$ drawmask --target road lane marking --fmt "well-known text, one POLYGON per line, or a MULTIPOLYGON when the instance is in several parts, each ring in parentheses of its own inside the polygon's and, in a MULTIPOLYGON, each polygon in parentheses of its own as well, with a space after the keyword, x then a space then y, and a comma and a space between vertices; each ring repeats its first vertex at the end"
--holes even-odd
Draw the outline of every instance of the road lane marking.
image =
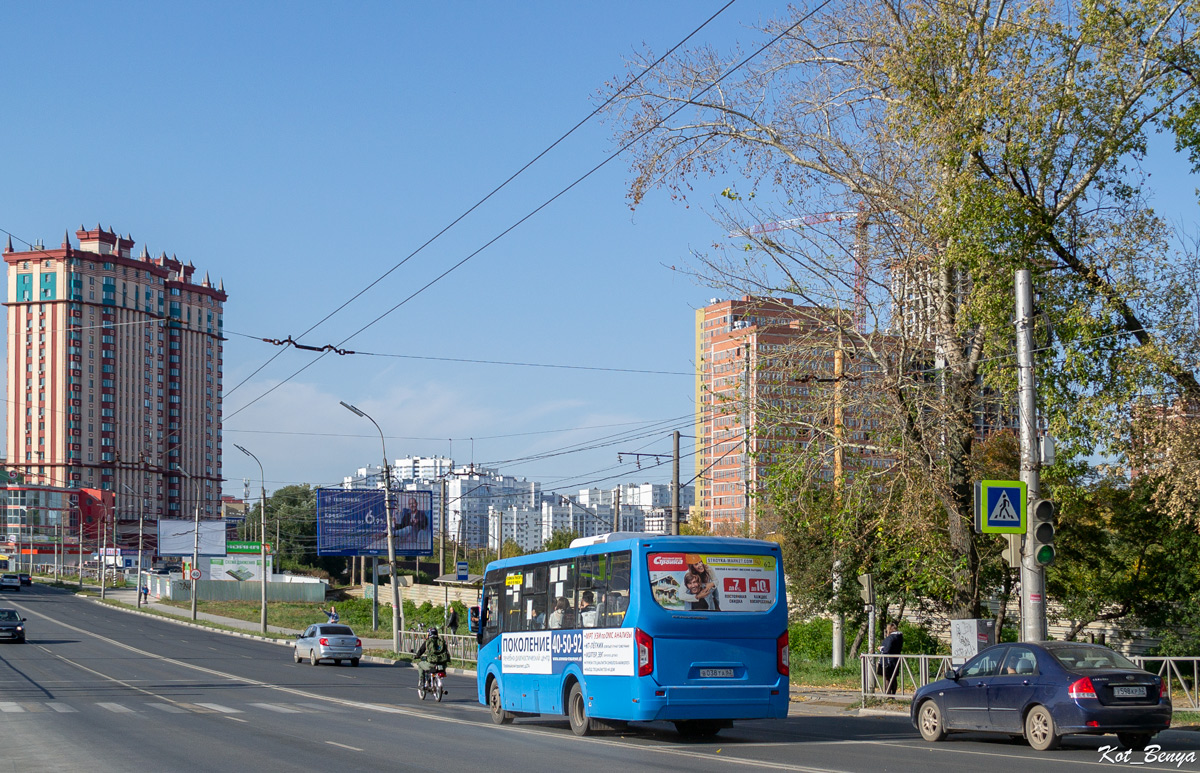
POLYGON ((144 705, 168 713, 188 713, 186 710, 178 706, 170 704, 154 702, 148 702, 144 705))
POLYGON ((233 714, 242 713, 241 710, 228 707, 220 704, 210 703, 196 702, 195 705, 202 707, 224 714, 233 714))
POLYGON ((77 710, 68 705, 54 702, 46 704, 54 711, 60 713, 77 713, 77 710))
POLYGON ((281 704, 265 703, 249 703, 248 705, 279 713, 291 714, 304 713, 299 710, 281 704))
MULTIPOLYGON (((323 711, 336 711, 328 704, 357 709, 492 730, 507 734, 517 733, 545 738, 547 730, 532 727, 525 728, 509 726, 502 728, 471 720, 437 714, 424 710, 405 708, 393 705, 367 703, 317 694, 295 688, 286 687, 228 673, 146 651, 33 611, 25 610, 30 614, 57 625, 144 657, 218 677, 237 683, 269 689, 322 702, 316 709, 323 711)), ((731 755, 694 751, 685 747, 674 749, 646 749, 658 754, 702 760, 710 763, 716 761, 738 766, 795 771, 799 773, 840 773, 836 768, 822 768, 759 760, 731 755)), ((102 678, 163 700, 169 699, 90 668, 56 653, 52 653, 55 657, 102 678)), ((588 737, 574 739, 574 743, 610 746, 629 749, 631 745, 621 740, 588 737)), ((487 711, 482 707, 477 707, 480 712, 487 711)))
POLYGON ((236 717, 230 716, 224 716, 224 718, 229 720, 243 723, 247 723, 248 720, 236 717))
POLYGON ((95 705, 115 713, 134 713, 133 710, 118 703, 106 702, 97 702, 95 705))
POLYGON ((24 713, 25 709, 15 702, 0 702, 0 712, 7 713, 24 713))
POLYGON ((324 743, 345 749, 361 752, 364 751, 363 749, 332 741, 327 741, 324 743))

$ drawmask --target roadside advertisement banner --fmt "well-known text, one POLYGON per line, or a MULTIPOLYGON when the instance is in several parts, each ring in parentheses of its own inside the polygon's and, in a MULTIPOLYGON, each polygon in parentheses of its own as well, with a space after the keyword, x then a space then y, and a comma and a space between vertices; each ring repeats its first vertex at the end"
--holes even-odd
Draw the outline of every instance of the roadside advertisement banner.
POLYGON ((770 556, 714 554, 652 553, 647 556, 649 582, 654 599, 663 608, 672 610, 716 612, 721 611, 745 612, 766 611, 774 605, 778 591, 778 570, 776 557, 770 556))
MULTIPOLYGON (((348 489, 319 489, 317 493, 317 553, 323 556, 387 556, 387 511, 382 490, 348 489)), ((396 556, 429 556, 433 554, 433 530, 430 516, 432 509, 432 491, 405 491, 393 493, 392 509, 396 556)))
MULTIPOLYGON (((263 578, 261 557, 253 554, 234 554, 223 557, 217 557, 209 558, 207 568, 202 560, 200 565, 205 579, 217 581, 260 582, 263 578)), ((268 555, 267 560, 268 578, 272 569, 272 557, 268 555)))
MULTIPOLYGON (((195 546, 196 524, 195 520, 173 519, 159 519, 158 524, 158 553, 162 556, 180 556, 191 557, 195 546)), ((199 520, 199 545, 198 556, 224 556, 226 552, 226 529, 224 520, 199 520)))

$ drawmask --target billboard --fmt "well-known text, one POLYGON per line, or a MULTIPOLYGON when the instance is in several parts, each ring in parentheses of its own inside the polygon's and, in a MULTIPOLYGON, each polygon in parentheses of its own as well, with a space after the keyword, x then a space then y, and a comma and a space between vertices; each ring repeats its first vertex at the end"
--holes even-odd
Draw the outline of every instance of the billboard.
MULTIPOLYGON (((383 490, 319 488, 317 492, 317 553, 323 556, 387 556, 387 526, 383 490)), ((432 491, 404 491, 392 493, 392 509, 395 539, 396 556, 429 556, 433 554, 432 491)))
MULTIPOLYGON (((185 556, 190 558, 193 552, 195 537, 195 521, 191 519, 158 519, 158 555, 163 556, 185 556)), ((224 556, 226 552, 226 525, 224 520, 199 520, 199 556, 224 556)))
MULTIPOLYGON (((213 557, 199 563, 203 573, 203 579, 218 581, 260 582, 263 577, 261 556, 257 554, 232 554, 222 557, 213 557)), ((268 575, 272 574, 272 556, 267 555, 267 567, 268 575)))

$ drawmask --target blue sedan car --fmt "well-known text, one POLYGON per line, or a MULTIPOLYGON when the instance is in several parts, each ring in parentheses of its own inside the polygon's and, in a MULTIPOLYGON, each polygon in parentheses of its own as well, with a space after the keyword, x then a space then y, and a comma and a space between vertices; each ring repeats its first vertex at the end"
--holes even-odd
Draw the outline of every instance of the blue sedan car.
POLYGON ((950 731, 991 732, 1024 737, 1033 748, 1042 751, 1056 748, 1065 734, 1116 734, 1122 746, 1140 751, 1145 748, 1154 734, 1170 727, 1172 708, 1163 679, 1142 669, 1107 647, 1083 643, 1052 642, 999 644, 984 650, 958 669, 947 672, 947 677, 918 689, 911 704, 911 721, 926 741, 942 741, 950 731))

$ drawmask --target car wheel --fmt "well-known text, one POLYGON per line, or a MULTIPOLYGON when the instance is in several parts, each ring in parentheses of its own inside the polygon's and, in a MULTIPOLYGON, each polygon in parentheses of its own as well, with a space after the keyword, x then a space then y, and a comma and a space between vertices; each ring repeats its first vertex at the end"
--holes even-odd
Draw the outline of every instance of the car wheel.
POLYGON ((1134 751, 1144 751, 1149 744, 1152 738, 1151 734, 1137 733, 1118 733, 1117 737, 1122 746, 1134 751))
POLYGON ((941 716, 940 708, 934 700, 930 699, 922 703, 918 711, 918 728, 924 740, 931 742, 939 742, 945 739, 947 735, 947 731, 941 716))
POLYGON ((315 649, 311 649, 309 655, 309 662, 311 666, 318 666, 319 659, 316 655, 315 649))
POLYGON ((340 667, 344 661, 340 659, 335 659, 337 660, 334 660, 334 665, 340 667))
POLYGON ((1037 751, 1045 751, 1057 748, 1061 741, 1061 735, 1057 733, 1054 721, 1048 709, 1040 705, 1032 708, 1026 716, 1025 725, 1025 737, 1030 746, 1037 751))
POLYGON ((293 653, 294 663, 298 664, 302 662, 302 658, 300 652, 298 648, 295 648, 293 653))
POLYGON ((498 680, 493 680, 489 688, 488 697, 488 702, 490 713, 493 723, 498 724, 507 724, 513 722, 513 716, 503 708, 503 705, 498 680))
POLYGON ((360 662, 360 658, 352 658, 350 661, 350 665, 353 667, 358 667, 360 662))
POLYGON ((585 703, 581 685, 577 682, 572 685, 567 702, 569 724, 573 733, 578 736, 586 736, 592 731, 591 722, 587 715, 585 703))

